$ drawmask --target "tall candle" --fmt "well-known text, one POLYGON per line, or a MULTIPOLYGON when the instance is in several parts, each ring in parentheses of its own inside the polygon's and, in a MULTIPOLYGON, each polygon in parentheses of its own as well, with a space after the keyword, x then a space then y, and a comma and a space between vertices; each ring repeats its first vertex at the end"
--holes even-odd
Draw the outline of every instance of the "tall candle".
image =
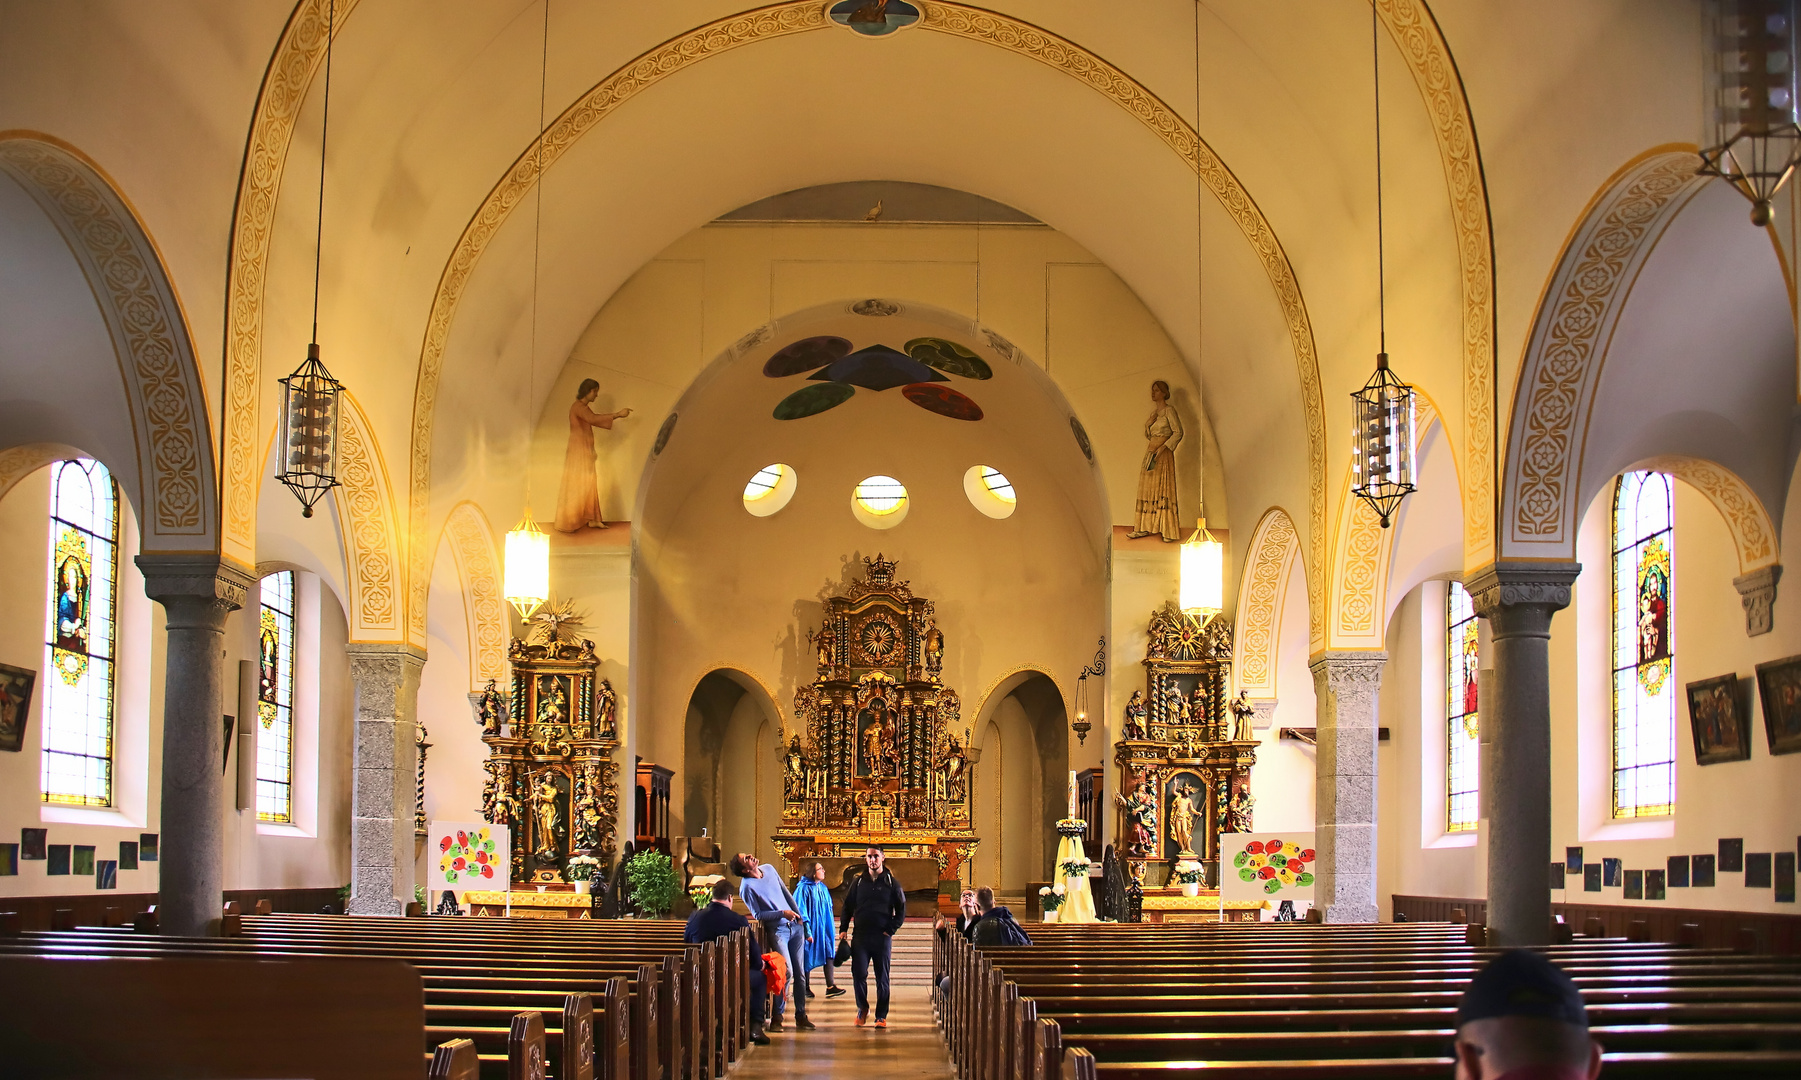
POLYGON ((1077 773, 1072 769, 1069 773, 1068 790, 1068 818, 1072 820, 1078 818, 1077 784, 1077 773))

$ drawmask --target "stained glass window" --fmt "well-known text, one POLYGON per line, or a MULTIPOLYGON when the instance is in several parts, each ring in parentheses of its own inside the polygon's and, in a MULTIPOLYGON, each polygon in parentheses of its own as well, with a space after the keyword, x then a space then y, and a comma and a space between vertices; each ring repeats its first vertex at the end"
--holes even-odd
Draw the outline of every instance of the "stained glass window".
POLYGON ((92 459, 56 461, 51 467, 46 666, 56 677, 46 679, 41 792, 44 802, 80 806, 107 806, 112 804, 112 752, 114 717, 114 672, 118 519, 118 491, 107 467, 92 459))
POLYGON ((1672 494, 1670 478, 1658 472, 1627 472, 1617 480, 1612 520, 1613 628, 1613 817, 1626 818, 1672 814, 1675 796, 1675 682, 1673 678, 1672 601, 1672 494))
POLYGON ((257 820, 284 823, 292 821, 294 652, 295 630, 294 575, 290 570, 264 575, 260 586, 258 720, 261 729, 257 736, 257 820))
POLYGON ((1477 828, 1479 779, 1478 738, 1478 621, 1469 595, 1460 583, 1452 581, 1447 594, 1446 679, 1446 750, 1447 832, 1473 831, 1477 828))

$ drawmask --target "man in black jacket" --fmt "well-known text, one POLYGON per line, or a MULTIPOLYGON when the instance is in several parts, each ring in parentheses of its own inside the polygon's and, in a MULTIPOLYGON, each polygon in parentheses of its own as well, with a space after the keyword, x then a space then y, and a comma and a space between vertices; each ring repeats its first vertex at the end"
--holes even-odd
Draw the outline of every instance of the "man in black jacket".
MULTIPOLYGON (((745 917, 736 913, 731 906, 733 891, 729 882, 722 878, 713 885, 710 903, 692 913, 686 923, 684 936, 685 944, 698 945, 725 937, 738 930, 747 929, 750 924, 745 917)), ((763 968, 759 960, 749 973, 750 995, 751 1041, 761 1045, 768 1045, 769 1041, 764 1032, 764 1019, 767 1007, 767 988, 763 968)), ((760 953, 760 948, 754 948, 752 953, 760 953)))
POLYGON ((840 941, 849 938, 853 954, 853 975, 858 1012, 856 1022, 859 1027, 866 1023, 869 1009, 867 986, 868 969, 873 959, 877 984, 876 1027, 886 1028, 890 997, 889 974, 892 936, 904 924, 906 908, 905 892, 891 873, 885 869, 882 849, 873 846, 866 849, 866 871, 853 882, 844 903, 840 920, 840 941))

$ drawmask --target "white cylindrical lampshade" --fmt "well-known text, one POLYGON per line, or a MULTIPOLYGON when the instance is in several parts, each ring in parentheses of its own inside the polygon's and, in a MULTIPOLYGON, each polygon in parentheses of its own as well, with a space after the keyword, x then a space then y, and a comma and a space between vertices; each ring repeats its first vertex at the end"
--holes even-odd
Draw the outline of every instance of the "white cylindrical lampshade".
POLYGON ((1187 614, 1211 616, 1219 613, 1223 606, 1223 545, 1206 532, 1202 522, 1195 535, 1181 546, 1180 565, 1179 606, 1187 614))
POLYGON ((549 538, 532 522, 529 510, 518 526, 506 535, 503 592, 506 600, 518 610, 522 619, 529 618, 549 597, 549 538))

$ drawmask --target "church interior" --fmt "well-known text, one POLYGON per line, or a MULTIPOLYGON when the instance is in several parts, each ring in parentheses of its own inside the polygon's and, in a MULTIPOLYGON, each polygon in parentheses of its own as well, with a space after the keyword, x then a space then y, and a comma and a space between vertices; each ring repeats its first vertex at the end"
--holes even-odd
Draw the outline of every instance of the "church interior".
POLYGON ((120 1029, 158 1076, 270 1076, 272 1046, 308 1076, 711 1077, 854 1068, 871 1076, 1447 1075, 1457 992, 1497 949, 1541 949, 1575 978, 1610 1075, 1801 1072, 1801 594, 1780 585, 1801 452, 1799 6, 1791 0, 776 0, 0 1, 0 971, 0 1056, 43 1076, 119 1075, 55 1007, 97 989, 57 957, 90 957, 147 1007, 120 1029), (695 947, 678 929, 749 856, 797 888, 814 868, 843 914, 873 848, 905 893, 889 1043, 825 991, 766 1047, 750 931, 695 947), (245 1041, 195 1049, 180 1003, 197 980, 246 1001, 287 994, 288 1014, 249 1005, 245 1041), (981 887, 1035 942, 1010 953, 933 931, 981 887), (1334 979, 1360 980, 1372 1000, 1337 1002, 1334 979), (289 1025, 345 1036, 301 1047, 289 1025))

